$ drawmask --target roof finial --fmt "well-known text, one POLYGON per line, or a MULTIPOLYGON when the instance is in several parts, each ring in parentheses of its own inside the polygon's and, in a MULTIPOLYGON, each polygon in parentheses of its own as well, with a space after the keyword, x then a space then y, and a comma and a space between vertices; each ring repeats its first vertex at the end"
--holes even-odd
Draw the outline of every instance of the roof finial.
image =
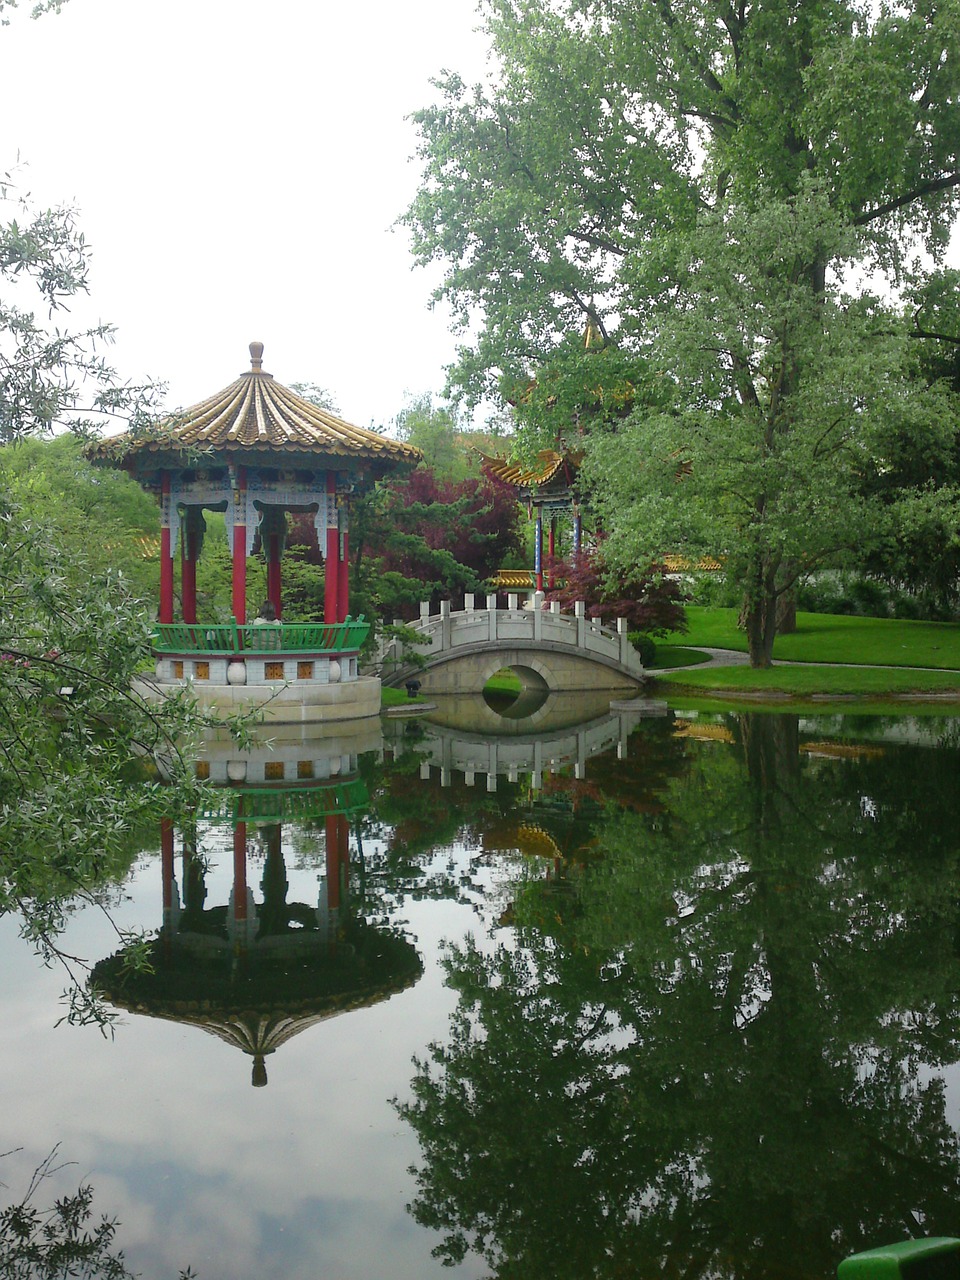
POLYGON ((251 362, 252 372, 257 373, 262 372, 262 364, 261 364, 264 347, 262 342, 253 341, 249 345, 249 350, 251 358, 251 362))

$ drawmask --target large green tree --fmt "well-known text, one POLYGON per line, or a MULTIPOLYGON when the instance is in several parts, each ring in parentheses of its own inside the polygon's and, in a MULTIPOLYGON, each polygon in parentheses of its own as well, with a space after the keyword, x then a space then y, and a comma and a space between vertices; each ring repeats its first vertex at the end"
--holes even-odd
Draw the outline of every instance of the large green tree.
MULTIPOLYGON (((425 182, 407 215, 417 259, 448 266, 435 295, 450 303, 466 337, 451 378, 470 396, 518 387, 554 362, 565 336, 584 329, 637 358, 632 413, 599 415, 587 434, 584 478, 611 534, 610 554, 625 563, 667 550, 721 555, 744 592, 744 618, 754 664, 770 663, 779 604, 804 573, 883 544, 926 496, 926 481, 881 498, 860 482, 906 432, 935 454, 954 449, 958 412, 945 384, 914 377, 910 315, 891 302, 922 253, 935 263, 946 247, 960 186, 960 10, 955 0, 874 4, 837 0, 485 0, 495 66, 488 85, 469 89, 456 74, 441 79, 439 104, 417 113, 425 182)), ((940 500, 957 504, 953 487, 940 500)))

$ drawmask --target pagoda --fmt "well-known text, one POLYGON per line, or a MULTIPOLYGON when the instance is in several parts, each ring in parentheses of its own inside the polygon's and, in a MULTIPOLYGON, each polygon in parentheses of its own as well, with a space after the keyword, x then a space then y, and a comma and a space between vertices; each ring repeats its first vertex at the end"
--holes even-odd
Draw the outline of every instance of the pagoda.
POLYGON ((370 727, 353 724, 320 737, 281 731, 240 751, 228 735, 206 742, 195 766, 197 776, 220 788, 204 809, 160 821, 162 926, 148 947, 148 965, 132 965, 130 944, 95 965, 92 977, 99 994, 119 1009, 198 1028, 226 1042, 252 1060, 251 1084, 267 1085, 266 1059, 289 1041, 330 1018, 389 999, 419 981, 424 967, 414 944, 391 929, 365 919, 350 890, 358 878, 350 856, 351 823, 366 811, 369 796, 360 774, 359 753, 381 747, 378 720, 370 727), (312 901, 291 886, 286 825, 307 823, 324 831, 324 869, 312 901), (211 901, 208 882, 217 859, 233 865, 227 901, 211 901), (254 873, 259 869, 259 895, 255 894, 254 873))
MULTIPOLYGON (((572 522, 572 553, 575 557, 580 551, 582 530, 580 506, 576 492, 576 482, 582 457, 581 450, 548 450, 540 451, 536 465, 528 467, 497 456, 481 454, 482 467, 487 474, 515 488, 519 499, 536 518, 534 562, 535 588, 541 592, 544 588, 544 528, 547 527, 547 585, 553 587, 552 568, 556 556, 558 523, 563 518, 572 522)), ((502 575, 511 571, 500 571, 502 575)))
POLYGON ((163 693, 190 682, 201 703, 233 707, 263 704, 268 719, 339 719, 378 712, 379 683, 359 676, 357 654, 370 626, 349 617, 349 498, 394 470, 415 466, 422 456, 418 449, 349 423, 284 387, 262 368, 263 343, 250 343, 251 368, 217 394, 153 426, 100 441, 88 451, 93 461, 122 468, 159 501, 161 516, 159 611, 154 643, 158 666, 153 687, 163 693), (283 622, 282 563, 289 513, 311 513, 325 570, 324 622, 291 624, 283 622), (205 532, 204 510, 223 512, 232 566, 232 619, 228 622, 197 617, 197 568, 205 532), (247 626, 247 560, 258 548, 267 561, 268 624, 247 626), (180 552, 181 618, 175 620, 174 557, 180 552), (332 695, 329 685, 376 684, 377 689, 342 691, 332 695), (327 708, 313 716, 296 710, 305 704, 327 708))

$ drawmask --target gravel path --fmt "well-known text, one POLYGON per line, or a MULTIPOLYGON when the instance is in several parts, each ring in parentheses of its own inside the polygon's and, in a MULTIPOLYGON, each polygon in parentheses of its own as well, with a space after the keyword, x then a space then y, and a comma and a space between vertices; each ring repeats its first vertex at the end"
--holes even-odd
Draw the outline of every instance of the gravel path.
MULTIPOLYGON (((749 665, 749 655, 744 652, 699 646, 695 646, 698 652, 710 654, 709 662, 698 662, 685 669, 693 670, 714 667, 749 665)), ((650 668, 645 672, 649 676, 654 676, 672 671, 676 671, 685 668, 650 668)))

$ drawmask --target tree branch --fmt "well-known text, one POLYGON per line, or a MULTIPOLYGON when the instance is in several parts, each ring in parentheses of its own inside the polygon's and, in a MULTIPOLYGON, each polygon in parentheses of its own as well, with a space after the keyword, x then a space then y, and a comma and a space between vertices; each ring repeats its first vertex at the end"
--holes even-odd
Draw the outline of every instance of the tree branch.
POLYGON ((960 344, 960 335, 943 333, 924 329, 920 323, 920 317, 923 310, 922 305, 914 312, 914 331, 908 336, 915 338, 931 339, 954 344, 960 344))
POLYGON ((960 172, 955 172, 938 179, 933 179, 920 185, 911 191, 871 210, 862 213, 853 219, 853 226, 863 226, 929 195, 960 186, 960 172))
POLYGON ((605 238, 583 230, 572 230, 568 232, 572 239, 582 241, 604 251, 623 258, 629 253, 627 249, 605 238))

